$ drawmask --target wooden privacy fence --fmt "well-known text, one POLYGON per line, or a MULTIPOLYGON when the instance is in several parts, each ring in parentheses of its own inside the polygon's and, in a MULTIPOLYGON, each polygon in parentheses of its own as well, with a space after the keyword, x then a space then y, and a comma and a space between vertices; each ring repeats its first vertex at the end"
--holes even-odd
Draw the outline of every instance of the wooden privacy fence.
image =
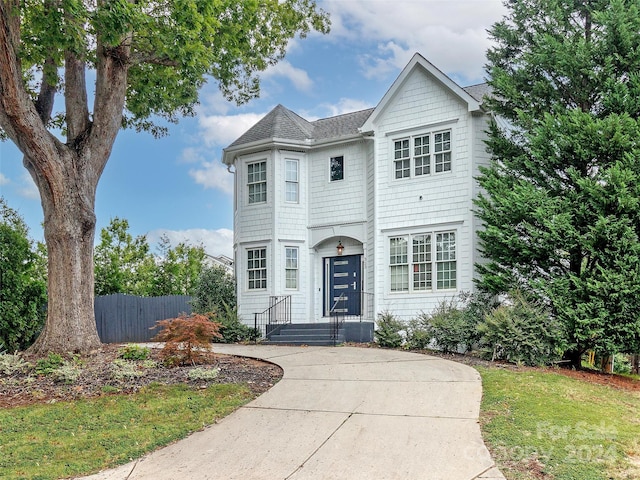
POLYGON ((121 294, 95 297, 94 308, 98 333, 102 343, 139 342, 148 342, 158 333, 157 329, 151 330, 159 320, 178 317, 182 313, 190 314, 193 310, 190 303, 192 296, 179 295, 155 297, 143 297, 121 294))

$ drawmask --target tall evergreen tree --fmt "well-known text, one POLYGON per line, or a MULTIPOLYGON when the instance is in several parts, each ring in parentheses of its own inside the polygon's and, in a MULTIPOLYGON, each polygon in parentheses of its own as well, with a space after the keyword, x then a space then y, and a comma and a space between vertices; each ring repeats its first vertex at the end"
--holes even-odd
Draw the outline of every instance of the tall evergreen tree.
POLYGON ((488 146, 493 158, 490 167, 482 169, 478 180, 485 192, 477 202, 477 214, 486 226, 480 234, 481 249, 488 262, 479 265, 479 287, 494 293, 504 292, 516 286, 549 304, 552 312, 564 324, 570 348, 566 355, 578 367, 581 353, 591 348, 603 353, 637 350, 640 346, 640 42, 640 14, 637 0, 506 0, 509 14, 489 31, 496 44, 488 53, 488 72, 493 93, 490 106, 497 118, 490 130, 488 146))

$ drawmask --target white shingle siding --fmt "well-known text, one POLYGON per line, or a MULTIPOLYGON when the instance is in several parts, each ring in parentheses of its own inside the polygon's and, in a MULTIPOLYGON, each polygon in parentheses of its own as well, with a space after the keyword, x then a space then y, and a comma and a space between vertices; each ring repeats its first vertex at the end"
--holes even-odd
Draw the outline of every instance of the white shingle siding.
MULTIPOLYGON (((254 312, 261 312, 268 307, 270 295, 291 295, 293 322, 323 321, 325 294, 325 259, 336 256, 336 244, 341 240, 345 248, 344 255, 362 255, 363 290, 375 294, 375 312, 388 310, 407 320, 423 311, 430 311, 440 302, 473 288, 474 263, 478 261, 476 232, 480 227, 471 210, 479 188, 474 179, 478 165, 488 163, 485 143, 487 115, 479 111, 477 101, 420 57, 414 57, 376 109, 312 122, 303 119, 279 105, 254 128, 225 150, 225 163, 234 164, 236 171, 236 211, 234 217, 235 260, 240 314, 250 325, 254 312), (425 233, 436 234, 440 232, 456 232, 456 289, 418 292, 390 292, 389 237, 425 233), (451 171, 436 172, 432 161, 431 174, 415 176, 412 163, 411 178, 395 179, 394 140, 443 131, 451 131, 451 171), (266 290, 247 290, 246 248, 261 245, 267 247, 268 279, 266 290), (263 159, 267 162, 267 202, 248 205, 247 164, 263 159), (285 202, 285 167, 287 159, 298 160, 298 203, 285 202), (285 247, 298 247, 298 289, 285 288, 285 247), (330 181, 330 157, 344 156, 344 180, 330 181), (297 132, 295 138, 277 140, 282 132, 297 132), (362 135, 357 134, 354 121, 362 125, 362 135)), ((434 265, 433 282, 435 287, 436 274, 434 265)))

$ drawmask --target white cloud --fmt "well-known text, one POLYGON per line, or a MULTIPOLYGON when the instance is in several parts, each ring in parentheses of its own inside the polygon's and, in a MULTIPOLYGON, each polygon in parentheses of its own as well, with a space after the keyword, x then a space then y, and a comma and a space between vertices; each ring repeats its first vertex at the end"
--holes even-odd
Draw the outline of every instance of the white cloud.
POLYGON ((20 186, 17 191, 19 195, 26 198, 35 200, 40 199, 40 195, 37 187, 35 183, 29 173, 24 173, 21 178, 20 186))
POLYGON ((9 178, 4 175, 5 174, 0 173, 0 186, 6 185, 10 183, 10 182, 9 178))
POLYGON ((200 130, 200 135, 206 146, 227 146, 248 130, 252 126, 260 120, 266 114, 262 113, 244 113, 242 114, 225 116, 219 115, 200 115, 198 119, 200 130))
POLYGON ((189 175, 194 179, 196 183, 202 185, 206 189, 216 189, 230 195, 233 193, 234 185, 234 175, 227 170, 226 166, 217 160, 210 162, 203 161, 199 163, 201 168, 193 168, 189 170, 189 175))
POLYGON ((485 53, 490 44, 486 30, 494 23, 500 20, 506 12, 501 0, 417 1, 397 0, 393 2, 362 0, 343 1, 339 0, 326 0, 321 4, 332 16, 332 31, 329 37, 338 42, 345 38, 357 42, 378 44, 378 55, 361 56, 360 64, 368 78, 379 76, 403 67, 415 52, 419 52, 445 72, 465 82, 482 81, 485 53))
POLYGON ((303 92, 309 92, 313 86, 313 82, 306 71, 295 67, 289 62, 285 60, 281 60, 275 65, 269 68, 261 75, 262 79, 268 79, 276 77, 283 77, 289 80, 293 85, 296 90, 303 92))
MULTIPOLYGON (((376 106, 360 100, 349 98, 342 98, 335 104, 322 104, 321 107, 327 112, 326 117, 335 116, 355 112, 376 106)), ((313 118, 305 117, 308 120, 314 120, 313 118)))
POLYGON ((204 161, 203 157, 200 152, 198 148, 194 147, 188 147, 183 150, 179 159, 179 162, 189 164, 200 163, 204 161))
POLYGON ((176 245, 183 242, 195 246, 203 245, 206 253, 213 256, 225 255, 233 259, 233 231, 225 228, 215 230, 199 229, 175 230, 159 229, 151 231, 147 233, 147 239, 151 245, 157 244, 163 235, 169 239, 172 246, 176 245))

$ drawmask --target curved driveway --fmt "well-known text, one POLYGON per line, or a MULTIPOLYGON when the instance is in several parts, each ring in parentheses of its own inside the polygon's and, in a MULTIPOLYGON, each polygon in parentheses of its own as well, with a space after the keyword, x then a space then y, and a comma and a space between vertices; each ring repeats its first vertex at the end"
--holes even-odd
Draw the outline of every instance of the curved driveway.
POLYGON ((411 479, 442 480, 505 479, 495 466, 481 438, 478 419, 482 389, 479 374, 471 367, 434 357, 392 350, 345 347, 293 347, 249 345, 215 345, 216 352, 264 359, 283 367, 283 379, 264 394, 219 422, 176 443, 121 467, 85 478, 97 480, 143 479, 147 480, 210 479, 230 480, 375 479, 411 479))

